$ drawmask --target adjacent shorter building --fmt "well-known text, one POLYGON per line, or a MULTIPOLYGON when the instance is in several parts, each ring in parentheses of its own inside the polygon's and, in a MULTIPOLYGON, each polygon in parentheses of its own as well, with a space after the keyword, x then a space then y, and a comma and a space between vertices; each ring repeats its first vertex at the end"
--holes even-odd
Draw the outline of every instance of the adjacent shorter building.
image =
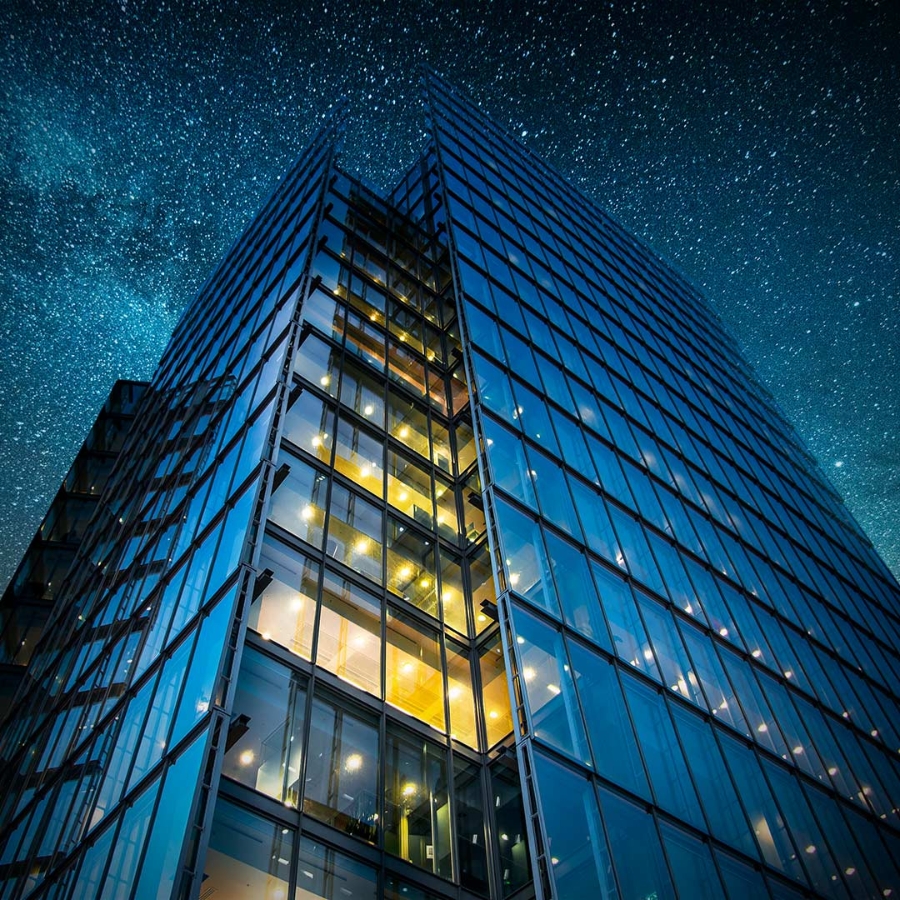
MULTIPOLYGON (((686 281, 438 77, 426 77, 430 142, 390 195, 380 196, 337 167, 340 113, 320 132, 187 309, 138 408, 112 472, 38 636, 0 745, 0 898, 16 898, 411 898, 622 898, 858 898, 900 895, 900 589, 703 299, 686 281)), ((24 621, 17 580, 3 604, 4 622, 24 621)))

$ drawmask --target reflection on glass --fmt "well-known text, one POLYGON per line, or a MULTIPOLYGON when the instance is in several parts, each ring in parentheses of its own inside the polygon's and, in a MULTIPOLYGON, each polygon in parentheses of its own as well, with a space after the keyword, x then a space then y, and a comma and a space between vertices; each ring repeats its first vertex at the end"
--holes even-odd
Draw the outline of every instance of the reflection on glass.
POLYGON ((248 647, 242 659, 232 715, 227 734, 223 774, 290 805, 296 806, 299 800, 299 784, 306 691, 302 683, 286 668, 248 647))
POLYGON ((386 671, 385 700, 419 720, 440 730, 445 730, 444 694, 440 650, 437 633, 419 625, 412 619, 389 606, 386 619, 386 671))
POLYGON ((388 722, 384 792, 384 833, 386 850, 420 867, 447 878, 452 876, 450 812, 446 751, 398 728, 388 722))
POLYGON ((381 657, 381 605, 379 599, 326 570, 323 588, 321 613, 319 625, 316 663, 375 696, 381 697, 380 661, 381 657))
POLYGON ((308 557, 290 549, 269 536, 265 535, 258 569, 264 573, 257 580, 257 594, 252 599, 248 626, 256 631, 266 640, 271 640, 305 659, 311 659, 312 641, 316 610, 316 599, 319 571, 319 566, 308 557))
POLYGON ((488 747, 492 747, 510 733, 513 727, 512 714, 506 677, 506 670, 499 632, 480 649, 479 661, 482 686, 482 695, 488 747))
POLYGON ((378 777, 378 730, 376 724, 348 709, 347 700, 332 702, 328 697, 315 695, 313 699, 304 790, 303 811, 340 830, 370 842, 377 841, 378 819, 376 800, 378 777))
POLYGON ((680 896, 695 898, 699 900, 719 900, 724 894, 723 888, 707 844, 688 834, 666 823, 662 823, 661 828, 663 839, 676 885, 680 896))
POLYGON ((251 896, 263 900, 284 900, 288 895, 294 833, 230 803, 223 798, 218 798, 204 867, 203 894, 226 900, 242 900, 251 896))
POLYGON ((433 543, 421 534, 407 527, 399 520, 389 515, 388 520, 387 555, 387 588, 437 619, 438 615, 437 586, 435 571, 435 559, 433 543))

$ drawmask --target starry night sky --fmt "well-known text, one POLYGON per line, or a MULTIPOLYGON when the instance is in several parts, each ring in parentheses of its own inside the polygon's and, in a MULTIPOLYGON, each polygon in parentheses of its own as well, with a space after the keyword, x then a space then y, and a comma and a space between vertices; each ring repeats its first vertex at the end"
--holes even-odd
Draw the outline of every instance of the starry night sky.
POLYGON ((704 290, 889 565, 900 568, 900 3, 703 0, 627 2, 454 2, 450 0, 137 3, 46 4, 8 0, 0 6, 0 500, 0 586, 6 583, 116 377, 149 378, 181 310, 342 94, 349 98, 351 114, 343 164, 387 188, 421 148, 424 124, 417 70, 422 60, 444 74, 704 290))

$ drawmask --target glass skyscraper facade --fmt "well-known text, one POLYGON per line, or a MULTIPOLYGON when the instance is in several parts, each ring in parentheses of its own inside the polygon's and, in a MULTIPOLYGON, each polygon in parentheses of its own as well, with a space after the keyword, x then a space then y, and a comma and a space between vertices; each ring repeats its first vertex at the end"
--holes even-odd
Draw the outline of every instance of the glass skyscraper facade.
POLYGON ((52 591, 52 612, 29 632, 28 662, 0 744, 0 898, 19 898, 514 898, 858 898, 900 895, 900 589, 704 301, 687 282, 439 78, 425 78, 430 141, 392 193, 382 197, 337 167, 341 112, 323 129, 190 305, 146 391, 89 523, 72 536, 72 565, 52 591))

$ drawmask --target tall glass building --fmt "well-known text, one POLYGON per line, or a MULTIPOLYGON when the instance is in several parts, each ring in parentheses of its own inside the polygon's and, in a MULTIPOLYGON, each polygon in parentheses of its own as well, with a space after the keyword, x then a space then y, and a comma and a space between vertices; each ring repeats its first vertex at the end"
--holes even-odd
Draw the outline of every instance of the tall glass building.
MULTIPOLYGON (((437 76, 426 77, 430 142, 390 196, 380 196, 336 166, 341 113, 316 137, 186 311, 137 412, 65 578, 54 585, 52 611, 28 632, 28 661, 0 745, 0 898, 202 898, 208 900, 601 898, 611 900, 900 897, 900 589, 697 291, 437 76)), ((1 611, 12 649, 20 638, 14 598, 1 611)))

